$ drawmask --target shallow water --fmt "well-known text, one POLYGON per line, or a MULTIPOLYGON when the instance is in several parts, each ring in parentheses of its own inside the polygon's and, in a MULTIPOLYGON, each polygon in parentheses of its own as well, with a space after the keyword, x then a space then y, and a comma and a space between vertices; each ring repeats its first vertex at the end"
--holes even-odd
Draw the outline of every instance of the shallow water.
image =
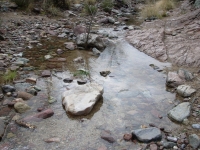
MULTIPOLYGON (((36 109, 41 106, 51 107, 55 113, 53 117, 44 120, 40 122, 31 122, 38 127, 34 130, 26 129, 19 126, 16 135, 16 136, 10 139, 4 139, 3 142, 9 142, 13 143, 13 149, 17 150, 26 149, 47 150, 45 149, 53 150, 57 149, 61 150, 77 150, 96 149, 101 146, 105 146, 109 149, 117 150, 120 149, 128 149, 132 150, 137 149, 142 145, 130 142, 124 142, 122 139, 124 133, 130 133, 132 129, 137 129, 146 126, 150 123, 153 123, 160 127, 164 127, 167 129, 175 129, 177 126, 168 119, 167 112, 174 106, 171 102, 175 100, 175 95, 166 91, 165 82, 166 73, 156 71, 148 65, 153 64, 161 69, 171 66, 167 63, 162 63, 140 52, 127 43, 121 36, 119 39, 111 41, 106 48, 98 58, 90 55, 90 51, 77 50, 73 51, 67 51, 59 57, 63 57, 67 58, 67 62, 62 62, 58 70, 62 72, 54 72, 54 76, 47 78, 39 78, 37 82, 37 86, 41 87, 42 91, 38 93, 39 94, 27 103, 33 108, 21 117, 36 113, 36 109), (62 79, 73 76, 73 72, 78 68, 83 68, 89 71, 90 75, 87 79, 103 85, 104 89, 103 99, 98 102, 90 114, 86 116, 75 117, 65 113, 65 111, 62 106, 61 95, 67 88, 70 89, 76 84, 76 78, 71 84, 64 83, 62 79), (100 134, 102 130, 110 130, 117 141, 113 145, 100 138, 100 134), (71 63, 73 59, 82 55, 86 63, 78 64, 71 63), (45 143, 44 139, 55 137, 61 138, 59 143, 45 143), (100 76, 99 72, 108 70, 112 72, 106 77, 100 76), (48 97, 53 97, 58 101, 52 104, 48 104, 48 97), (159 116, 164 117, 159 120, 159 116)), ((31 64, 41 69, 39 64, 43 63, 43 65, 49 64, 49 62, 44 63, 41 58, 40 62, 35 61, 35 62, 31 64)), ((25 54, 29 59, 37 49, 33 49, 31 55, 25 54)), ((63 48, 56 44, 55 43, 54 51, 58 48, 63 48)), ((23 89, 23 85, 18 84, 17 89, 23 89)), ((59 44, 62 46, 64 41, 59 44)), ((45 66, 44 68, 49 68, 45 66)))

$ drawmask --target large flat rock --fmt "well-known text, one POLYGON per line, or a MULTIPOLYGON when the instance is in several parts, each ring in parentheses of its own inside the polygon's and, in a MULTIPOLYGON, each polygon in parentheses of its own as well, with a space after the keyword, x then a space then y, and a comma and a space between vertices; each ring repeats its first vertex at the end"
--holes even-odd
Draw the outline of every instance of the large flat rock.
POLYGON ((200 9, 195 10, 190 13, 183 14, 179 17, 175 17, 164 20, 157 20, 150 22, 143 23, 141 26, 143 27, 142 30, 132 30, 128 32, 126 38, 134 47, 152 57, 157 59, 161 61, 165 61, 167 60, 171 62, 180 66, 187 66, 200 67, 200 55, 199 50, 200 44, 199 40, 200 32, 198 32, 200 28, 199 23, 200 15, 197 15, 200 13, 200 9))
POLYGON ((168 115, 170 119, 178 122, 181 122, 190 115, 191 105, 189 102, 186 102, 182 103, 178 105, 171 110, 169 111, 168 115))
POLYGON ((65 91, 62 96, 62 103, 64 106, 66 111, 74 115, 87 115, 92 109, 95 104, 102 96, 103 92, 103 88, 102 86, 97 84, 98 83, 87 83, 89 84, 82 85, 78 85, 74 88, 70 90, 65 91))
POLYGON ((154 141, 158 141, 162 139, 161 131, 157 128, 153 127, 149 128, 141 129, 133 130, 132 133, 133 137, 135 137, 141 142, 148 143, 154 141))

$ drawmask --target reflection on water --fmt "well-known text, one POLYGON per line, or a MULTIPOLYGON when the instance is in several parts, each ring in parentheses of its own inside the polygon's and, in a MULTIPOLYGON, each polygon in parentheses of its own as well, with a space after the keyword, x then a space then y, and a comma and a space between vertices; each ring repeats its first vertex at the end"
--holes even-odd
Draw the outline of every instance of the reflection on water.
MULTIPOLYGON (((90 56, 90 52, 86 51, 69 51, 59 57, 67 57, 67 62, 63 64, 65 69, 64 72, 57 72, 56 75, 46 79, 38 78, 37 85, 41 87, 42 91, 30 102, 32 109, 24 115, 35 113, 37 108, 44 105, 53 109, 55 113, 54 116, 41 122, 33 122, 38 128, 33 131, 23 128, 19 128, 17 135, 18 138, 6 139, 16 143, 15 149, 24 149, 25 145, 30 147, 30 149, 45 150, 45 149, 54 150, 56 149, 69 150, 96 149, 104 144, 110 149, 124 149, 122 148, 133 149, 140 146, 137 144, 124 142, 122 139, 124 133, 139 128, 143 125, 148 126, 149 123, 153 123, 160 127, 164 127, 168 129, 177 127, 167 118, 167 113, 173 106, 168 102, 174 100, 175 96, 165 90, 165 73, 160 73, 150 67, 149 64, 154 64, 161 68, 171 65, 162 63, 138 51, 121 38, 115 41, 107 47, 105 51, 97 58, 90 56), (69 71, 71 71, 68 65, 72 65, 72 60, 78 56, 82 56, 88 64, 82 64, 82 67, 90 71, 90 80, 95 81, 104 86, 103 100, 100 100, 95 106, 92 112, 87 116, 76 117, 76 118, 66 114, 62 106, 61 99, 61 94, 67 89, 73 88, 76 83, 75 81, 69 84, 62 81, 62 79, 72 76, 69 71), (110 144, 100 138, 100 132, 103 130, 110 130, 118 141, 113 144, 110 144), (44 139, 55 137, 61 138, 59 143, 45 143, 44 139), (49 106, 47 101, 49 95, 57 99, 57 101, 49 106), (100 76, 99 71, 112 71, 107 77, 100 76), (48 92, 49 88, 47 82, 51 83, 50 93, 48 92), (81 121, 82 117, 87 119, 81 121), (160 116, 164 117, 161 119, 158 117, 160 116)), ((76 69, 81 66, 75 67, 76 69)))

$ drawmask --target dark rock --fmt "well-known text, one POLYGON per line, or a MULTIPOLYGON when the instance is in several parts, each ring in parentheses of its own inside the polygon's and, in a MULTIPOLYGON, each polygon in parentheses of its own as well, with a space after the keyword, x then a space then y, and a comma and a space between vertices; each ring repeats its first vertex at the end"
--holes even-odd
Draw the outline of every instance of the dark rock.
POLYGON ((111 73, 110 71, 101 71, 100 74, 101 76, 105 77, 111 73))
POLYGON ((31 94, 26 92, 20 91, 16 92, 18 93, 17 97, 20 98, 22 98, 24 100, 28 100, 32 98, 34 96, 31 94))
POLYGON ((51 75, 51 74, 50 70, 43 70, 41 74, 42 77, 50 77, 51 75))
POLYGON ((115 141, 114 137, 113 137, 109 131, 102 131, 101 134, 101 138, 109 142, 110 143, 114 143, 115 141))
POLYGON ((40 14, 41 12, 40 8, 37 8, 35 7, 31 10, 35 13, 40 14))
POLYGON ((35 96, 37 95, 37 90, 33 87, 31 88, 26 89, 26 92, 31 94, 35 96))
POLYGON ((80 85, 86 84, 88 82, 85 80, 77 80, 77 83, 80 85))
POLYGON ((141 129, 133 130, 132 132, 133 138, 137 138, 140 142, 148 143, 154 141, 160 141, 162 138, 161 132, 158 128, 152 127, 150 128, 141 129))
POLYGON ((6 104, 10 107, 14 107, 14 106, 16 102, 11 101, 6 104))
POLYGON ((163 145, 164 148, 168 149, 172 148, 177 145, 176 143, 172 142, 164 142, 163 145))
POLYGON ((130 141, 132 138, 132 134, 124 134, 123 139, 127 141, 130 141))
POLYGON ((0 142, 2 137, 3 137, 5 129, 6 126, 4 122, 5 122, 1 117, 0 120, 0 142))
POLYGON ((0 41, 4 41, 6 39, 3 37, 4 36, 0 34, 0 41))
POLYGON ((3 100, 4 99, 4 95, 2 94, 0 94, 0 100, 3 100))
POLYGON ((51 138, 44 140, 44 141, 48 143, 57 142, 59 143, 60 142, 60 138, 56 137, 52 138, 51 138))
POLYGON ((69 83, 70 83, 74 80, 70 78, 66 78, 62 80, 64 81, 62 82, 69 83))
POLYGON ((14 92, 16 91, 15 87, 14 87, 10 85, 5 85, 1 87, 3 88, 2 89, 3 93, 14 92))
POLYGON ((43 107, 40 107, 36 109, 38 110, 36 111, 40 112, 45 110, 47 108, 43 107))

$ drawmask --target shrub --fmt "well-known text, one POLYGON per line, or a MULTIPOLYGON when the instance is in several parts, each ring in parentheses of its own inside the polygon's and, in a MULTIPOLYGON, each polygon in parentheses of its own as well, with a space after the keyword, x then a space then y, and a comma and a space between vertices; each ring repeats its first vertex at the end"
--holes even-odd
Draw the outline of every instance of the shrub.
POLYGON ((175 7, 175 3, 174 0, 161 0, 156 3, 156 7, 160 10, 167 11, 173 9, 175 7))
POLYGON ((16 77, 17 76, 17 72, 15 71, 11 71, 9 70, 3 77, 4 82, 9 82, 13 81, 16 77))
POLYGON ((109 12, 110 13, 113 7, 113 5, 114 5, 112 0, 103 0, 101 4, 101 6, 105 12, 109 12))
POLYGON ((75 71, 73 75, 76 76, 89 76, 89 72, 85 70, 81 69, 77 70, 76 73, 75 71))
POLYGON ((84 11, 85 9, 86 14, 91 15, 95 15, 97 12, 97 7, 94 5, 85 4, 84 11))
POLYGON ((97 0, 88 0, 85 2, 89 5, 95 5, 96 1, 97 0))
POLYGON ((47 10, 47 12, 53 16, 61 16, 62 14, 59 8, 58 8, 53 5, 51 5, 47 10))
POLYGON ((147 5, 146 7, 142 9, 141 14, 142 17, 145 18, 149 19, 152 18, 161 18, 161 16, 157 8, 153 5, 147 5))
POLYGON ((23 8, 27 8, 31 2, 31 0, 12 0, 12 2, 14 2, 19 6, 17 7, 23 8))
POLYGON ((150 19, 153 18, 157 18, 166 17, 167 15, 166 16, 166 11, 167 11, 174 8, 175 6, 175 0, 160 0, 154 3, 152 2, 147 4, 141 11, 141 16, 144 18, 150 19))
POLYGON ((68 0, 43 0, 43 6, 46 10, 47 9, 53 5, 53 6, 64 9, 69 9, 70 5, 70 1, 68 0))

